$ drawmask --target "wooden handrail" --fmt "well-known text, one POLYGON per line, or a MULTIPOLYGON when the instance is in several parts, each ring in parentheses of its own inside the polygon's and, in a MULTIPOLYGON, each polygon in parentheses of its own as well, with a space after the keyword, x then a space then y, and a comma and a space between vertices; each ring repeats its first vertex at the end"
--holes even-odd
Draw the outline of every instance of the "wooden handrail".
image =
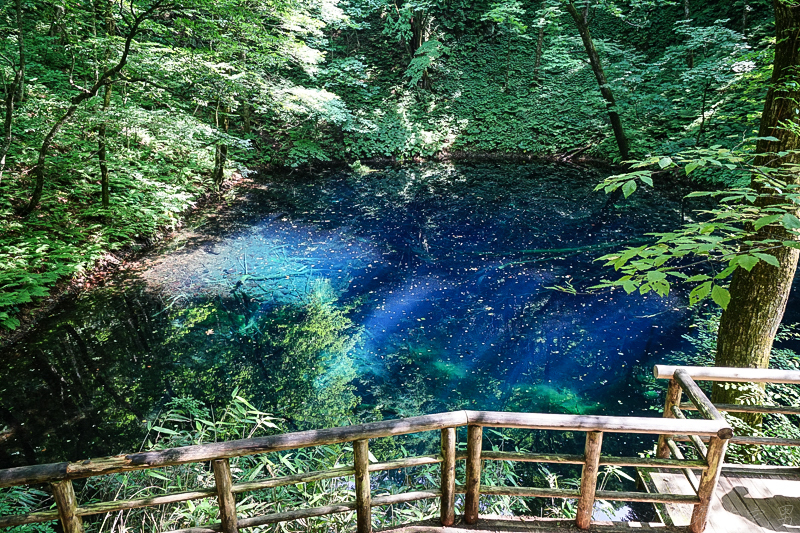
MULTIPOLYGON (((682 367, 667 365, 655 365, 653 371, 656 379, 670 379, 663 413, 663 417, 687 421, 680 409, 696 409, 705 419, 723 421, 720 411, 800 414, 800 410, 789 407, 714 405, 697 385, 694 380, 707 381, 800 384, 800 371, 720 367, 682 367), (681 403, 682 392, 692 403, 681 403)), ((677 459, 684 459, 675 440, 689 440, 695 447, 699 455, 706 460, 707 466, 698 483, 695 476, 688 467, 683 470, 696 492, 699 502, 694 509, 689 529, 694 533, 702 532, 706 524, 710 501, 716 489, 728 443, 791 446, 800 445, 800 440, 743 436, 723 438, 710 436, 707 447, 700 435, 675 435, 661 434, 657 448, 657 457, 663 460, 673 456, 677 459)))
MULTIPOLYGON (((711 441, 725 442, 732 430, 724 420, 688 420, 660 418, 569 415, 480 411, 458 411, 344 427, 308 431, 71 462, 0 470, 0 487, 51 482, 59 510, 0 518, 0 528, 60 518, 66 533, 82 532, 82 516, 202 498, 218 497, 222 522, 190 530, 231 532, 256 525, 355 510, 357 514, 357 532, 367 533, 371 530, 370 507, 426 498, 439 498, 441 502, 441 522, 446 525, 454 520, 454 493, 466 492, 465 518, 468 523, 477 522, 480 494, 543 495, 579 499, 578 527, 588 529, 595 497, 637 501, 677 501, 673 497, 621 492, 596 491, 598 467, 604 465, 635 466, 647 465, 668 468, 708 468, 712 461, 681 461, 673 459, 624 458, 601 456, 602 432, 654 434, 686 434, 709 437, 711 441), (134 500, 95 503, 80 507, 75 499, 71 480, 107 474, 211 460, 216 483, 213 489, 167 494, 134 500), (258 517, 237 519, 235 495, 243 492, 355 474, 357 500, 320 508, 303 509, 258 517), (327 470, 238 484, 232 482, 228 460, 234 457, 352 441, 354 448, 354 464, 327 470), (581 491, 563 491, 525 487, 486 487, 480 484, 481 462, 487 460, 551 462, 584 464, 581 491), (482 451, 482 427, 498 427, 587 432, 585 455, 548 455, 482 451), (385 497, 371 497, 369 472, 441 462, 442 475, 440 489, 385 497), (441 455, 422 456, 369 464, 368 439, 435 430, 441 431, 441 455), (456 427, 469 427, 466 457, 456 455, 456 427), (455 485, 455 463, 457 459, 467 459, 467 486, 455 485)), ((680 500, 699 505, 703 497, 680 500)))
POLYGON ((596 431, 649 434, 690 434, 728 438, 731 430, 725 421, 709 420, 689 420, 681 421, 661 418, 597 416, 473 411, 452 412, 349 426, 206 444, 78 461, 22 467, 0 470, 0 488, 20 485, 70 480, 126 471, 131 471, 287 450, 292 449, 414 433, 467 425, 569 431, 596 431))
POLYGON ((770 369, 737 368, 731 367, 705 367, 689 366, 655 365, 653 371, 655 379, 672 379, 677 370, 684 370, 693 380, 702 381, 743 382, 800 384, 800 371, 794 371, 770 369))

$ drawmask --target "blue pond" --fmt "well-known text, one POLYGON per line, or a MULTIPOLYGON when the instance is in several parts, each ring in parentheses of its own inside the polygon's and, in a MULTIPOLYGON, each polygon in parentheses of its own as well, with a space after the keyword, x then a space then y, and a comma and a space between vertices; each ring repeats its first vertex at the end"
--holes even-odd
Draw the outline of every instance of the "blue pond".
POLYGON ((606 198, 592 189, 605 176, 601 171, 540 163, 521 164, 433 164, 387 168, 359 174, 341 170, 257 177, 228 208, 199 218, 173 240, 134 263, 107 283, 61 306, 30 335, 2 355, 2 374, 13 377, 0 386, 5 422, 13 431, 0 445, 0 466, 119 452, 141 443, 142 420, 153 420, 170 399, 186 395, 217 405, 235 393, 245 395, 261 409, 283 416, 290 427, 305 428, 463 408, 606 414, 641 414, 657 403, 646 377, 651 364, 684 347, 693 317, 679 291, 667 297, 586 290, 605 276, 614 276, 595 259, 623 245, 642 242, 646 233, 675 227, 682 218, 679 192, 645 190, 606 209, 606 198))

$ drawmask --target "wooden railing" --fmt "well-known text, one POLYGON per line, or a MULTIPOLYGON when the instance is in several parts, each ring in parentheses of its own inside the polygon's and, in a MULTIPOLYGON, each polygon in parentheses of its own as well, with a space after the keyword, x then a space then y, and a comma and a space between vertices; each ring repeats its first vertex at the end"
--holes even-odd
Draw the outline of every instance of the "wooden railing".
MULTIPOLYGON (((455 523, 455 494, 465 494, 464 519, 469 525, 477 522, 480 495, 509 495, 521 497, 565 498, 578 500, 576 523, 581 530, 589 528, 595 499, 660 503, 682 503, 695 505, 691 532, 700 533, 704 529, 711 496, 715 489, 727 442, 732 436, 732 430, 689 377, 682 374, 675 378, 706 419, 655 418, 470 411, 459 411, 349 426, 130 454, 82 461, 32 466, 0 470, 0 487, 50 483, 57 509, 29 514, 0 517, 0 528, 59 519, 66 533, 83 532, 83 517, 103 513, 215 497, 219 504, 221 522, 180 531, 195 533, 216 532, 233 533, 245 528, 297 519, 321 516, 356 510, 357 532, 371 532, 371 507, 435 498, 440 499, 440 522, 446 526, 455 523), (103 502, 79 505, 71 481, 100 475, 211 461, 216 487, 186 492, 177 492, 133 500, 103 502), (244 483, 233 483, 228 459, 235 457, 346 442, 353 443, 354 463, 350 466, 244 483), (250 491, 334 478, 343 476, 355 476, 355 501, 247 518, 237 517, 235 495, 250 491), (598 470, 603 465, 703 470, 695 496, 597 490, 598 470), (583 465, 579 490, 526 487, 487 486, 480 483, 482 462, 486 460, 516 461, 583 465), (521 453, 482 450, 483 427, 586 432, 584 455, 521 453), (605 432, 660 435, 659 454, 663 443, 673 442, 669 435, 683 434, 696 438, 708 437, 711 442, 702 460, 661 457, 613 457, 600 454, 605 432), (370 472, 441 463, 440 486, 431 490, 373 497, 370 488, 370 472), (382 463, 369 463, 369 439, 440 430, 442 447, 439 455, 408 457, 382 463), (456 428, 467 425, 466 479, 463 485, 456 485, 456 428)), ((675 392, 671 385, 670 392, 674 404, 675 392)))
MULTIPOLYGON (((682 410, 699 411, 705 419, 724 421, 720 411, 731 412, 800 414, 800 409, 795 407, 752 405, 713 404, 694 381, 703 381, 800 384, 800 371, 720 367, 684 367, 664 365, 656 365, 653 371, 656 379, 669 379, 663 417, 686 420, 682 410), (681 402, 681 395, 685 393, 690 402, 681 402)), ((708 463, 708 472, 717 471, 717 478, 712 480, 705 477, 698 481, 691 469, 686 467, 683 471, 689 482, 702 501, 695 509, 692 519, 692 528, 696 519, 705 522, 706 517, 700 514, 700 509, 708 509, 709 502, 705 500, 709 493, 705 490, 704 483, 712 483, 716 486, 728 444, 800 446, 800 440, 769 437, 735 436, 729 439, 721 439, 713 436, 706 440, 697 435, 660 435, 656 457, 666 459, 673 457, 680 460, 685 458, 675 441, 687 441, 691 443, 698 455, 708 463)))
MULTIPOLYGON (((683 367, 664 365, 654 365, 654 376, 658 379, 670 379, 664 412, 667 417, 683 418, 682 410, 698 410, 693 395, 702 394, 693 381, 706 381, 736 383, 800 384, 800 371, 721 367, 683 367), (681 390, 686 393, 691 402, 681 403, 681 390)), ((705 408, 711 416, 720 417, 720 412, 800 415, 800 406, 773 406, 759 405, 713 404, 709 401, 705 408)), ((800 446, 800 439, 736 435, 729 442, 734 444, 753 445, 800 446)), ((692 441, 696 448, 703 449, 698 444, 699 439, 692 439, 684 435, 672 440, 692 441)), ((659 446, 660 451, 664 452, 663 448, 659 446)), ((665 453, 658 454, 665 457, 665 453)))

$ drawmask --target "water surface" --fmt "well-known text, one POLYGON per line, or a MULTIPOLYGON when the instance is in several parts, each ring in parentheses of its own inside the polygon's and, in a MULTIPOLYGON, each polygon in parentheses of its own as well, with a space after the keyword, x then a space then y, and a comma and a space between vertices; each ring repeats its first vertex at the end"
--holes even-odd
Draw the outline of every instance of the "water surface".
POLYGON ((0 414, 6 429, 0 441, 0 467, 36 461, 74 459, 137 449, 144 435, 143 421, 153 420, 172 398, 187 396, 220 406, 235 393, 285 419, 288 428, 319 427, 462 408, 602 414, 644 414, 654 402, 642 386, 648 366, 679 347, 691 321, 681 296, 627 295, 619 291, 588 294, 583 290, 607 274, 595 259, 622 244, 640 241, 645 232, 669 229, 680 223, 680 195, 645 190, 604 213, 605 197, 592 189, 604 175, 596 170, 540 164, 423 165, 384 169, 360 175, 340 170, 262 177, 227 209, 216 213, 98 288, 65 305, 1 357, 0 414), (557 290, 557 286, 578 288, 577 295, 557 290))

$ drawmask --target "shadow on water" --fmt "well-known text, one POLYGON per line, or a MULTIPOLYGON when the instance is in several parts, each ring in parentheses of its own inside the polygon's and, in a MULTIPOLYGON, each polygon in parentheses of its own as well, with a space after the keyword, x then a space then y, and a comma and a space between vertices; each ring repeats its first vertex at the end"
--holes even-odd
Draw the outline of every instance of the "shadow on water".
POLYGON ((561 293, 551 286, 589 286, 603 275, 594 259, 616 246, 637 241, 645 233, 675 227, 679 217, 680 201, 648 189, 619 205, 613 214, 599 218, 605 198, 591 190, 602 176, 596 171, 538 164, 453 166, 438 164, 381 170, 361 176, 334 170, 321 174, 265 178, 231 209, 186 233, 110 286, 91 291, 63 308, 2 356, 0 395, 0 466, 110 454, 138 447, 144 436, 144 421, 153 419, 170 398, 189 395, 219 406, 236 391, 263 409, 286 418, 288 427, 305 428, 463 408, 607 414, 639 414, 650 405, 637 386, 636 367, 679 347, 688 323, 679 296, 561 293))

